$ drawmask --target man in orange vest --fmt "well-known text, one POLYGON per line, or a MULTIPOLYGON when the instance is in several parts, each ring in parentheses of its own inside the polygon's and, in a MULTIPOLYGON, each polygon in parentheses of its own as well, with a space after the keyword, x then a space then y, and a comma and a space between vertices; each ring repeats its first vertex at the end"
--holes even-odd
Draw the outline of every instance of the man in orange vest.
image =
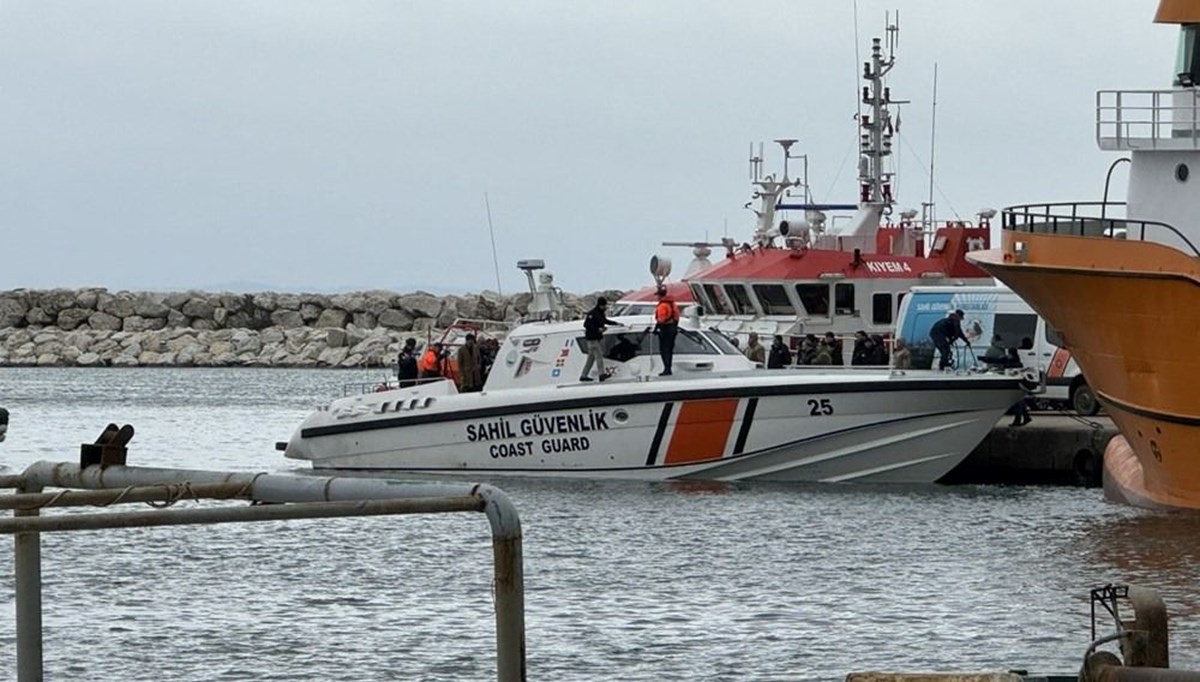
POLYGON ((659 336, 660 354, 664 367, 659 376, 672 376, 672 362, 680 315, 678 307, 668 293, 664 286, 660 286, 656 291, 659 301, 655 310, 655 319, 656 323, 654 333, 659 336))
POLYGON ((435 379, 443 376, 441 364, 442 360, 442 347, 441 343, 434 343, 429 345, 422 357, 419 364, 420 376, 421 379, 435 379))

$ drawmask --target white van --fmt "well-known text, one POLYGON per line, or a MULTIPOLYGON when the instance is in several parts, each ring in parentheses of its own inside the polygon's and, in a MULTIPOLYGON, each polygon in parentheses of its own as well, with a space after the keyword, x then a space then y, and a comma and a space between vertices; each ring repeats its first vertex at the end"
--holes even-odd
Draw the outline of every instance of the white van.
POLYGON ((982 365, 978 356, 984 355, 996 336, 999 347, 1018 349, 1023 366, 1038 367, 1045 379, 1046 390, 1041 399, 1057 403, 1067 403, 1079 414, 1094 415, 1100 407, 1070 352, 1061 346, 1061 336, 1013 292, 1003 286, 930 286, 912 288, 902 301, 898 313, 896 335, 905 339, 911 349, 914 368, 930 368, 937 357, 929 333, 930 327, 953 310, 961 310, 966 314, 961 326, 972 346, 969 354, 959 341, 954 358, 956 366, 982 365))

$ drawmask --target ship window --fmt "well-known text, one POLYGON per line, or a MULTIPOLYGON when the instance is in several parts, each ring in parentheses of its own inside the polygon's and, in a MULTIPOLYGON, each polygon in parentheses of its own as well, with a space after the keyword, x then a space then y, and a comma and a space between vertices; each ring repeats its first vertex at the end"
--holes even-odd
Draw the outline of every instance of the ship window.
POLYGON ((829 284, 795 284, 795 289, 808 315, 813 316, 829 316, 829 284))
MULTIPOLYGON (((1001 336, 1000 346, 1007 348, 1032 348, 1033 340, 1036 335, 1037 316, 1033 314, 1024 313, 1020 314, 995 314, 993 334, 1001 336)), ((964 325, 964 332, 968 338, 972 338, 972 331, 968 325, 964 325)), ((980 339, 983 343, 990 342, 990 339, 980 339)))
POLYGON ((872 320, 873 324, 882 325, 891 324, 893 320, 892 293, 875 293, 872 297, 872 320))
POLYGON ((710 284, 705 284, 702 289, 706 295, 706 299, 712 304, 714 313, 718 314, 727 315, 731 312, 727 299, 723 291, 717 286, 710 284))
POLYGON ((796 312, 784 286, 779 284, 754 284, 753 289, 765 314, 770 315, 792 315, 796 312))
POLYGON ((744 286, 739 284, 726 285, 725 288, 735 314, 744 315, 752 315, 756 313, 749 294, 744 286))
POLYGON ((1192 25, 1183 25, 1180 30, 1175 71, 1176 77, 1176 85, 1187 87, 1186 79, 1192 84, 1200 84, 1200 26, 1192 25))
POLYGON ((703 308, 700 313, 701 315, 706 314, 706 311, 712 310, 712 304, 708 302, 703 290, 698 284, 693 283, 689 285, 694 301, 703 308))
POLYGON ((854 285, 847 283, 839 283, 835 285, 835 312, 839 315, 853 315, 856 311, 855 304, 854 285))

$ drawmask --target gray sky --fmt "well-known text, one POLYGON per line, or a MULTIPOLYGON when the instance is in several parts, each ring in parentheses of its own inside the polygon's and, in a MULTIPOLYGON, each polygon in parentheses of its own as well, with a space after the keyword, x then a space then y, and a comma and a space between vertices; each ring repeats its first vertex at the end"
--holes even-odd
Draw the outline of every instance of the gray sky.
MULTIPOLYGON (((646 262, 656 250, 672 257, 680 275, 691 255, 658 242, 729 235, 744 239, 752 230, 746 160, 749 142, 800 137, 818 200, 853 202, 858 72, 851 0, 759 0, 747 3, 707 0, 281 2, 24 0, 0 4, 0 288, 100 285, 111 288, 172 289, 241 284, 251 289, 430 288, 441 292, 496 289, 483 196, 489 194, 505 292, 524 286, 513 264, 519 258, 542 257, 567 291, 638 287, 649 283, 646 262)), ((860 60, 890 9, 902 11, 898 64, 889 82, 894 97, 914 101, 901 109, 899 204, 916 208, 926 195, 933 63, 939 63, 936 176, 940 217, 971 217, 981 207, 1044 200, 1099 200, 1110 155, 1097 151, 1093 137, 1095 89, 1169 87, 1177 27, 1152 25, 1156 0, 1097 3, 1093 0, 858 0, 860 60)), ((1115 173, 1116 198, 1124 198, 1124 169, 1115 173)))

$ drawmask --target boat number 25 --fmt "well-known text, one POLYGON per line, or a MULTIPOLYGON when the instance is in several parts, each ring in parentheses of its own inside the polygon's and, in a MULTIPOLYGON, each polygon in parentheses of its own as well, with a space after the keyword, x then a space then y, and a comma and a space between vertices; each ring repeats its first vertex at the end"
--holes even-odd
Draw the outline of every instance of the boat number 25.
POLYGON ((810 409, 810 416, 828 416, 833 414, 834 410, 832 405, 830 399, 808 399, 807 403, 810 409))

